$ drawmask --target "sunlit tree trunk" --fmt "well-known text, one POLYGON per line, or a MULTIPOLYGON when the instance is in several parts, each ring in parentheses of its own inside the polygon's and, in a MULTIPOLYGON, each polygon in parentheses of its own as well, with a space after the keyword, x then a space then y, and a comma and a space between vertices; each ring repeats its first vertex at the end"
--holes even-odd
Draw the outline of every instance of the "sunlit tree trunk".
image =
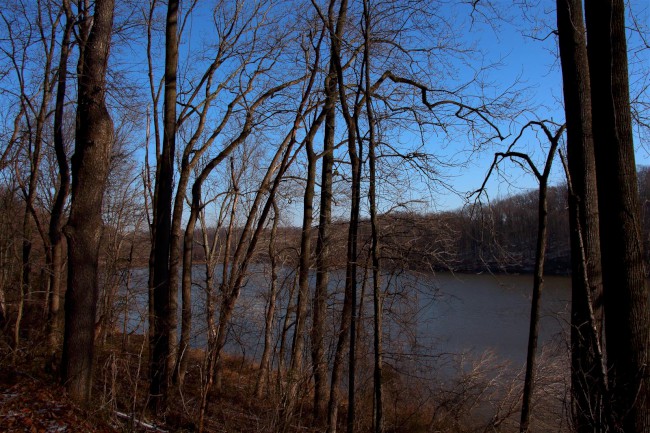
POLYGON ((151 0, 147 17, 147 57, 149 88, 152 105, 151 111, 147 106, 145 153, 145 171, 143 176, 145 185, 145 205, 149 224, 150 246, 151 246, 148 259, 148 318, 149 322, 148 333, 149 353, 154 354, 155 329, 154 284, 156 249, 155 245, 157 221, 158 191, 161 183, 156 180, 159 179, 161 152, 159 114, 158 109, 159 93, 154 81, 153 39, 154 19, 157 1, 151 0), (149 150, 152 122, 154 129, 154 138, 155 148, 154 152, 155 166, 154 179, 152 184, 151 168, 149 158, 149 150), (148 208, 150 203, 150 211, 148 208))
POLYGON ((343 305, 337 337, 337 343, 332 368, 328 410, 327 433, 333 433, 337 432, 338 416, 338 409, 340 397, 340 382, 343 371, 345 352, 349 345, 348 387, 349 391, 348 400, 348 426, 353 423, 354 413, 354 381, 355 377, 354 348, 351 344, 355 337, 356 329, 354 317, 356 313, 356 284, 359 213, 360 189, 360 161, 357 150, 355 118, 348 107, 343 76, 343 67, 341 59, 341 39, 334 35, 340 35, 347 18, 348 0, 342 0, 339 8, 336 26, 336 34, 331 28, 332 40, 332 56, 337 76, 339 95, 348 131, 347 141, 351 167, 351 175, 352 179, 351 192, 350 216, 347 243, 346 273, 343 305))
MULTIPOLYGON (((307 172, 305 188, 303 199, 303 215, 298 275, 298 293, 296 306, 295 323, 290 367, 288 376, 289 380, 285 408, 283 408, 284 413, 283 428, 289 428, 290 419, 298 393, 298 388, 302 379, 303 362, 306 332, 305 332, 310 293, 309 286, 309 275, 312 263, 311 254, 311 228, 313 220, 313 205, 316 181, 316 168, 318 156, 314 150, 314 138, 325 118, 325 110, 322 110, 310 126, 304 141, 307 159, 307 172)), ((315 65, 320 57, 320 53, 317 53, 315 65)))

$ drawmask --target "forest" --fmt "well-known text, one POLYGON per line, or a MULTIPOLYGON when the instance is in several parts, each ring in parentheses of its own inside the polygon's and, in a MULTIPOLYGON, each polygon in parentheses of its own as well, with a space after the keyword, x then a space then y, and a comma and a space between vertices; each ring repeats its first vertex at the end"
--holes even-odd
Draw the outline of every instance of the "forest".
POLYGON ((641 163, 650 135, 650 7, 643 1, 604 0, 500 1, 359 0, 7 0, 0 17, 0 431, 183 432, 571 432, 650 433, 650 315, 647 267, 650 261, 650 168, 641 163), (437 323, 420 322, 424 310, 442 302, 431 280, 437 275, 459 278, 463 275, 527 275, 525 363, 519 366, 492 353, 447 353, 429 342, 437 323), (566 316, 558 315, 561 341, 552 347, 546 337, 544 300, 554 274, 565 280, 566 316), (544 48, 549 71, 537 83, 501 52, 525 41, 544 48), (438 205, 453 195, 458 206, 438 205), (455 182, 470 177, 468 188, 455 182))

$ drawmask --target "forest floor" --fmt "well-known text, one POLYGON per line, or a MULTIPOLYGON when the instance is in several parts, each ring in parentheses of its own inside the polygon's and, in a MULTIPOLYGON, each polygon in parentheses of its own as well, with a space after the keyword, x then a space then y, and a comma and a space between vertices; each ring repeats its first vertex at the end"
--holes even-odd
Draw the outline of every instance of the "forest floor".
MULTIPOLYGON (((92 402, 89 409, 84 409, 72 402, 58 380, 52 364, 43 352, 43 344, 28 341, 15 359, 4 341, 0 342, 0 432, 53 433, 164 433, 197 431, 198 410, 200 405, 201 362, 202 352, 190 353, 190 363, 183 388, 173 387, 165 417, 152 417, 145 411, 148 387, 146 360, 141 336, 130 336, 128 340, 118 335, 109 339, 106 344, 98 346, 97 351, 92 402)), ((252 396, 258 371, 251 363, 241 359, 225 357, 222 390, 210 392, 204 428, 205 432, 275 432, 277 425, 277 404, 275 397, 266 392, 264 398, 256 399, 252 396)), ((311 431, 302 426, 291 426, 288 431, 311 431)), ((302 422, 308 422, 306 415, 302 422)))
POLYGON ((34 376, 28 372, 17 369, 6 368, 0 368, 0 431, 7 432, 49 433, 77 432, 100 433, 113 433, 119 431, 100 416, 94 417, 92 413, 82 410, 68 399, 63 388, 53 383, 34 376))
MULTIPOLYGON (((0 337, 0 432, 55 433, 83 432, 96 433, 184 433, 197 431, 204 374, 203 351, 191 350, 189 365, 183 386, 172 386, 165 417, 153 417, 146 410, 148 396, 147 347, 144 336, 115 334, 97 346, 92 403, 85 410, 72 403, 58 382, 55 363, 45 354, 43 339, 24 340, 20 351, 12 353, 4 340, 0 337)), ((489 357, 471 369, 432 388, 418 377, 387 369, 385 378, 386 432, 391 433, 422 433, 436 431, 465 433, 490 431, 508 433, 517 431, 521 386, 518 378, 511 378, 510 385, 490 372, 502 368, 489 357)), ((311 408, 313 397, 308 377, 298 386, 298 401, 288 413, 285 406, 286 378, 278 378, 277 373, 270 373, 262 398, 255 397, 255 387, 260 371, 257 365, 248 358, 225 356, 223 362, 222 387, 218 390, 214 386, 209 394, 204 429, 205 433, 276 433, 284 425, 286 433, 313 433, 321 430, 312 427, 311 408)), ((562 374, 551 359, 541 355, 534 432, 567 431, 562 401, 565 394, 562 374)), ((359 385, 357 408, 357 432, 371 432, 372 396, 370 383, 359 385)), ((343 400, 339 410, 339 421, 344 424, 346 417, 346 406, 343 400)))

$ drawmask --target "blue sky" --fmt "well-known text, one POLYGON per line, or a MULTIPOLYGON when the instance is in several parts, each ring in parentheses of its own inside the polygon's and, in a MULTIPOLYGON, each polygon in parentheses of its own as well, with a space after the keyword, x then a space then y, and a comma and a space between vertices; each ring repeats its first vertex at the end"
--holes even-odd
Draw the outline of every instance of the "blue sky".
MULTIPOLYGON (((470 152, 474 144, 460 137, 448 142, 440 133, 425 137, 427 150, 435 154, 444 161, 456 161, 458 165, 441 169, 445 181, 450 188, 440 187, 430 192, 423 187, 421 197, 428 203, 419 209, 430 211, 454 209, 463 206, 466 194, 480 186, 493 160, 494 152, 504 150, 512 141, 522 125, 528 121, 545 119, 563 123, 562 91, 560 69, 557 57, 556 38, 551 33, 555 25, 555 2, 550 0, 539 1, 537 5, 525 11, 511 2, 494 0, 495 12, 502 18, 482 22, 478 20, 471 25, 468 19, 469 10, 467 6, 454 9, 461 19, 458 26, 465 26, 463 40, 469 45, 473 44, 485 54, 484 64, 499 62, 500 66, 490 70, 486 78, 493 83, 496 89, 505 89, 517 81, 516 87, 523 91, 522 115, 499 124, 508 137, 502 142, 494 142, 478 151, 470 152)), ((499 176, 494 176, 487 186, 490 200, 537 188, 537 182, 533 175, 512 163, 504 162, 499 176)), ((521 139, 517 149, 531 154, 540 167, 543 162, 548 144, 544 136, 528 133, 521 139)), ((199 10, 192 24, 186 29, 192 40, 191 49, 200 48, 201 42, 206 36, 202 22, 210 15, 199 10)), ((635 0, 630 3, 639 23, 647 25, 650 6, 649 0, 635 0)), ((131 57, 135 71, 145 68, 144 58, 139 55, 141 47, 134 46, 131 57)), ((637 138, 637 164, 650 164, 650 156, 646 148, 641 147, 637 138)), ((555 160, 551 183, 559 183, 564 179, 560 161, 555 160)), ((650 70, 649 49, 637 53, 646 69, 650 70)), ((464 78, 462 65, 458 82, 471 78, 471 69, 465 69, 468 75, 464 78)), ((147 79, 142 75, 138 78, 145 87, 147 79)), ((631 34, 632 42, 638 44, 638 38, 631 34)), ((347 212, 343 207, 341 217, 347 212)), ((445 85, 454 86, 446 81, 445 85)), ((386 208, 392 207, 388 202, 386 208)), ((182 57, 181 62, 188 60, 182 57)))
MULTIPOLYGON (((554 2, 540 2, 539 6, 530 11, 526 20, 514 5, 509 22, 501 22, 496 30, 483 24, 475 25, 473 33, 467 37, 474 41, 494 59, 502 58, 502 66, 491 74, 503 83, 512 82, 520 77, 521 85, 528 87, 526 91, 531 110, 516 121, 508 138, 502 144, 473 155, 471 162, 460 170, 449 169, 453 186, 461 192, 474 190, 480 186, 492 162, 494 152, 503 149, 512 142, 519 125, 529 120, 548 119, 560 123, 564 122, 560 65, 557 59, 556 37, 550 34, 555 18, 554 2)), ((502 172, 504 176, 489 183, 489 197, 493 199, 536 188, 538 183, 532 174, 524 172, 513 163, 506 163, 502 172)), ((529 133, 517 148, 533 153, 541 165, 548 143, 540 135, 541 141, 529 133)), ((629 3, 640 25, 648 25, 650 2, 646 0, 637 0, 629 3)), ((434 203, 434 208, 443 209, 461 207, 464 203, 462 197, 447 193, 434 203)), ((637 165, 650 165, 650 154, 646 145, 637 135, 635 138, 637 165)), ((650 70, 650 49, 634 50, 634 57, 642 63, 631 68, 631 74, 645 66, 645 71, 650 70)), ((559 159, 555 159, 551 183, 560 183, 564 176, 559 159)), ((630 32, 630 47, 637 47, 641 42, 637 34, 630 32)), ((458 151, 462 150, 463 144, 458 142, 458 151)))

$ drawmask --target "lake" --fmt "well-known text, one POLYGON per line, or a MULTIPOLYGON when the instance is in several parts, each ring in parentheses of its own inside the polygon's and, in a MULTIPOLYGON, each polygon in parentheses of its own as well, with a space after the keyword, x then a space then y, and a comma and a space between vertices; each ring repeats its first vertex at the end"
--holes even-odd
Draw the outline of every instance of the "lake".
MULTIPOLYGON (((532 289, 532 275, 459 274, 445 273, 428 274, 405 272, 393 275, 387 274, 381 278, 386 291, 385 306, 385 344, 391 352, 402 352, 463 354, 477 357, 490 350, 499 359, 510 362, 516 368, 525 363, 532 289)), ((229 332, 228 350, 257 359, 261 354, 267 289, 270 285, 267 266, 255 265, 243 288, 229 332)), ((566 353, 570 304, 570 277, 546 276, 543 290, 540 329, 540 343, 562 354, 566 353)), ((128 325, 129 331, 142 332, 146 326, 146 269, 136 269, 133 273, 130 295, 136 302, 129 302, 128 325)), ((206 292, 202 286, 203 266, 195 266, 195 284, 193 288, 194 309, 192 347, 203 347, 206 341, 204 304, 206 292)), ((344 282, 344 272, 332 272, 330 289, 332 293, 329 304, 331 330, 336 328, 338 321, 336 312, 340 307, 344 282)), ((288 289, 294 282, 294 273, 288 268, 282 270, 279 282, 283 288, 278 299, 279 304, 274 334, 278 337, 284 318, 288 289)), ((371 286, 368 282, 365 292, 363 321, 367 337, 372 330, 372 300, 370 296, 371 286)), ((361 272, 359 280, 364 280, 361 272)))
MULTIPOLYGON (((422 309, 421 313, 422 319, 421 332, 431 338, 434 345, 442 352, 467 352, 478 354, 491 349, 497 356, 517 364, 525 363, 529 327, 533 279, 530 275, 498 275, 484 274, 478 275, 440 273, 432 277, 426 278, 424 284, 431 284, 437 291, 437 295, 432 301, 429 308, 422 309)), ((548 346, 555 345, 562 349, 566 348, 569 327, 570 311, 571 282, 569 277, 546 276, 544 282, 540 315, 539 342, 548 346)))

